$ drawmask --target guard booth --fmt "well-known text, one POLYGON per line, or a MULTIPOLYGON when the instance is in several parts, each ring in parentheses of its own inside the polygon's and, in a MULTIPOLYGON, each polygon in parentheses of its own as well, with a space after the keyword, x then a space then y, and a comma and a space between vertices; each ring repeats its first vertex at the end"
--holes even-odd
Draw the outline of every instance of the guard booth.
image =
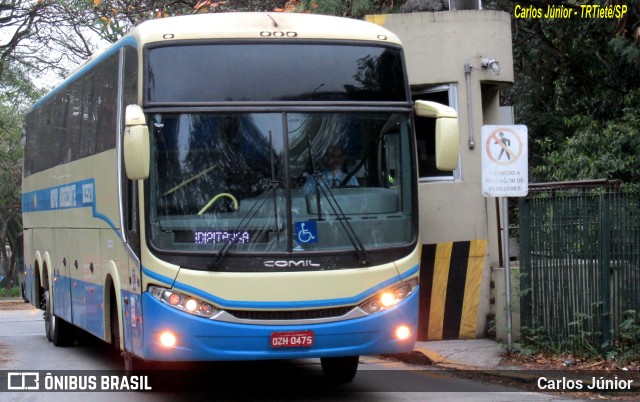
POLYGON ((382 25, 397 34, 403 42, 413 100, 430 100, 449 105, 458 111, 460 126, 460 161, 456 171, 444 172, 435 169, 433 128, 428 120, 417 118, 416 130, 419 165, 420 231, 423 244, 421 278, 419 340, 486 338, 494 312, 491 291, 491 272, 501 266, 498 204, 496 198, 486 198, 482 195, 480 134, 483 125, 513 124, 512 108, 500 105, 500 90, 512 85, 514 79, 510 14, 503 12, 481 9, 479 1, 470 7, 464 2, 452 2, 449 10, 366 16, 367 20, 382 25))

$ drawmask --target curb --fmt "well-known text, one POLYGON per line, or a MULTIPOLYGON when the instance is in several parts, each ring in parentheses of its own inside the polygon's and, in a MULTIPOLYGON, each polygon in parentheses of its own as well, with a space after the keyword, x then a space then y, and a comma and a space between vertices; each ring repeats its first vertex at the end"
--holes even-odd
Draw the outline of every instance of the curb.
MULTIPOLYGON (((538 370, 524 369, 514 366, 497 367, 479 366, 475 366, 458 362, 450 359, 435 351, 422 347, 416 347, 414 354, 419 354, 429 361, 427 364, 436 365, 443 368, 461 371, 476 371, 488 376, 498 377, 507 379, 525 384, 535 385, 540 377, 540 373, 560 373, 564 374, 568 377, 582 380, 587 383, 586 379, 593 374, 588 370, 559 370, 555 369, 543 370, 538 370)), ((634 378, 637 382, 632 382, 626 391, 635 393, 640 392, 640 380, 634 378)), ((595 391, 595 393, 606 394, 619 392, 624 390, 615 391, 615 390, 600 389, 595 391)), ((408 363, 415 363, 412 361, 407 361, 407 356, 411 356, 411 354, 405 354, 401 356, 395 354, 395 357, 408 363)), ((610 374, 616 377, 631 373, 628 371, 622 371, 619 373, 611 372, 610 374)), ((415 360, 415 358, 409 360, 415 360)))
POLYGON ((461 363, 457 361, 449 359, 443 355, 439 353, 429 349, 417 346, 415 351, 423 355, 432 362, 433 365, 437 365, 446 368, 460 370, 481 370, 485 371, 488 370, 492 370, 492 368, 483 366, 477 366, 461 363))

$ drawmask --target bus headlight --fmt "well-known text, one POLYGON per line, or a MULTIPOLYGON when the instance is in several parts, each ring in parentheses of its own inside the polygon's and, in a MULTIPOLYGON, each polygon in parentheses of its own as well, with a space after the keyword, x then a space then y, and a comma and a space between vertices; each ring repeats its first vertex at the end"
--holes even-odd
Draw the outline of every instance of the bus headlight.
POLYGON ((189 295, 183 294, 174 290, 158 286, 149 286, 148 291, 153 297, 165 303, 170 306, 194 315, 209 318, 214 316, 219 311, 210 304, 205 301, 189 295))
POLYGON ((395 306, 414 292, 418 285, 418 279, 415 278, 408 281, 385 290, 358 306, 367 313, 371 314, 386 310, 391 307, 395 306))

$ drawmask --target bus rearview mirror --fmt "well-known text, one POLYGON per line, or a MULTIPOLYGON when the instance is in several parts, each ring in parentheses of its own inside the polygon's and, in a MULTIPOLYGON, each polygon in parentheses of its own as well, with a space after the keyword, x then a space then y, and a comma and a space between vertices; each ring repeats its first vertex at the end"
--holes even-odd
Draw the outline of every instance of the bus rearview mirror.
POLYGON ((124 160, 127 177, 131 180, 142 180, 147 179, 149 175, 150 156, 149 132, 143 110, 139 105, 127 105, 125 115, 125 128, 123 146, 124 160))
POLYGON ((458 168, 459 159, 459 128, 457 112, 453 108, 436 102, 417 100, 414 105, 414 111, 418 117, 436 118, 435 139, 435 148, 436 165, 437 169, 445 171, 452 171, 458 168))

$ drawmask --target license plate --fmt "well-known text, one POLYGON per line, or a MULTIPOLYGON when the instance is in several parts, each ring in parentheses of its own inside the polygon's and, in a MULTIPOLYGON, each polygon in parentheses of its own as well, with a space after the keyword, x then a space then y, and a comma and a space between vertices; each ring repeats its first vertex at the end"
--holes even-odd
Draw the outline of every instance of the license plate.
POLYGON ((313 346, 314 342, 314 333, 310 330, 305 331, 279 332, 271 332, 270 341, 271 347, 275 348, 286 347, 308 347, 313 346))

